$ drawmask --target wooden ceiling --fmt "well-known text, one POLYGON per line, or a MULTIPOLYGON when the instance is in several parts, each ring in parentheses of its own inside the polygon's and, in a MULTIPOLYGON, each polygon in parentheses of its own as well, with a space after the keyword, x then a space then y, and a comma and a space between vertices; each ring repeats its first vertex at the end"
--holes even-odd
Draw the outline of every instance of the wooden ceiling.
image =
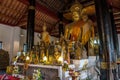
MULTIPOLYGON (((42 32, 42 27, 44 22, 46 22, 47 28, 50 34, 54 36, 58 36, 58 27, 57 23, 59 22, 59 18, 57 17, 59 13, 64 12, 68 9, 74 0, 36 0, 36 5, 35 22, 35 31, 40 32, 42 32)), ((0 23, 6 24, 14 26, 18 26, 22 28, 26 29, 27 25, 27 21, 28 9, 29 4, 28 0, 0 0, 0 23)), ((111 4, 113 8, 114 17, 116 26, 117 28, 117 32, 120 33, 120 0, 109 0, 109 4, 111 4)), ((94 1, 92 0, 79 0, 80 2, 83 6, 84 7, 86 7, 90 5, 94 5, 94 1)))
MULTIPOLYGON (((27 20, 28 10, 28 6, 29 4, 27 0, 26 1, 24 0, 1 0, 0 3, 0 23, 6 24, 14 26, 18 26, 22 28, 26 29, 27 25, 27 20)), ((46 24, 48 28, 49 31, 51 31, 55 25, 58 20, 57 16, 56 15, 56 14, 49 10, 45 7, 38 4, 38 3, 36 4, 36 8, 35 12, 36 10, 35 17, 35 31, 40 32, 42 31, 42 27, 44 22, 46 22, 46 24)))

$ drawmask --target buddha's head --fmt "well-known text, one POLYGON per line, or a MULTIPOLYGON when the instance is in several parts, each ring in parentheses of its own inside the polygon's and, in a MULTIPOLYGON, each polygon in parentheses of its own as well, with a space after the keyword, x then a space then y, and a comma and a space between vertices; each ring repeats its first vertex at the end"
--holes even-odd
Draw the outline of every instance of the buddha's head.
POLYGON ((72 15, 73 21, 78 21, 80 18, 79 12, 74 11, 73 13, 72 11, 72 15))
POLYGON ((46 31, 47 27, 46 28, 46 23, 44 23, 43 28, 43 32, 46 31))
POLYGON ((86 14, 82 14, 81 17, 84 22, 86 22, 88 19, 88 15, 86 14))
POLYGON ((74 21, 78 21, 80 18, 80 13, 82 10, 82 6, 77 0, 70 8, 71 14, 72 12, 72 17, 74 21))

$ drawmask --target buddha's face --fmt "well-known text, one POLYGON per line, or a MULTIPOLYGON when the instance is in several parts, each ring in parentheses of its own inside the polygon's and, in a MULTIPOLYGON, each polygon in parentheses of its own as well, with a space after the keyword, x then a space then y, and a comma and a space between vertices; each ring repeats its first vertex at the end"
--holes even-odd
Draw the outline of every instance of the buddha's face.
POLYGON ((72 13, 72 16, 74 21, 78 21, 80 18, 79 12, 76 12, 76 11, 72 13))
POLYGON ((46 26, 43 26, 43 31, 46 31, 46 26))
POLYGON ((85 23, 88 19, 88 16, 86 15, 82 15, 82 18, 85 23))

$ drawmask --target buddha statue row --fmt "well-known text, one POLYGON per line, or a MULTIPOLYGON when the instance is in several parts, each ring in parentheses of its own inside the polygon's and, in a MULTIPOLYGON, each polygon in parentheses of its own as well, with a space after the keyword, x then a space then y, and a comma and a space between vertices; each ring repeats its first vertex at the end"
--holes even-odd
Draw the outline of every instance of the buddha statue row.
POLYGON ((37 62, 43 62, 43 58, 46 56, 49 62, 55 61, 52 63, 58 63, 58 58, 62 55, 65 61, 66 60, 69 64, 70 60, 70 57, 74 58, 72 59, 77 59, 86 58, 87 51, 84 46, 87 44, 91 37, 94 38, 94 26, 92 21, 88 18, 87 14, 83 13, 81 9, 82 9, 79 3, 75 3, 70 9, 72 14, 73 22, 69 24, 68 23, 65 27, 65 34, 61 36, 59 43, 58 44, 60 45, 57 45, 53 43, 51 43, 50 38, 50 36, 48 32, 47 31, 47 27, 45 23, 44 22, 43 28, 43 32, 41 34, 41 41, 42 39, 41 44, 42 42, 41 47, 42 47, 40 51, 40 54, 36 54, 35 57, 40 56, 40 60, 38 61, 34 60, 37 62), (51 47, 52 45, 52 49, 51 47))

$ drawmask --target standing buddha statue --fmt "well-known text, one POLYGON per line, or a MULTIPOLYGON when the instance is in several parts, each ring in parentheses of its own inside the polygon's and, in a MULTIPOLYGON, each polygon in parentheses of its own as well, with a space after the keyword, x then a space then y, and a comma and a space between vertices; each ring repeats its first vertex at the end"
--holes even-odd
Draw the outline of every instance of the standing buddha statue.
POLYGON ((84 25, 82 27, 82 36, 81 41, 82 45, 84 45, 91 39, 89 38, 94 38, 94 26, 92 20, 89 19, 87 14, 85 13, 81 13, 82 20, 84 21, 84 25))
POLYGON ((50 43, 50 36, 48 32, 47 31, 46 23, 44 23, 43 28, 42 36, 42 40, 46 45, 46 43, 50 43))
MULTIPOLYGON (((79 48, 74 50, 73 47, 75 46, 73 45, 77 42, 81 42, 82 30, 82 26, 84 25, 84 21, 80 18, 80 14, 82 10, 82 6, 79 2, 76 2, 71 6, 70 10, 72 14, 72 16, 73 22, 69 24, 68 23, 65 27, 65 35, 64 36, 66 41, 68 41, 68 49, 67 54, 68 52, 69 56, 76 56, 74 57, 70 57, 74 59, 75 58, 76 59, 80 59, 81 57, 81 49, 80 51, 81 47, 79 45, 79 48), (73 50, 73 51, 72 50, 71 52, 72 48, 73 50)), ((68 58, 68 62, 71 62, 69 60, 68 58)))
POLYGON ((44 23, 43 28, 42 37, 42 41, 45 45, 45 51, 46 55, 45 55, 48 59, 49 62, 49 52, 48 52, 50 41, 50 36, 48 32, 47 33, 47 28, 46 23, 44 23))
POLYGON ((65 26, 65 35, 64 35, 66 40, 74 41, 72 40, 76 41, 79 41, 81 39, 81 35, 82 31, 81 28, 84 24, 84 23, 80 18, 80 14, 82 7, 77 1, 70 9, 72 14, 73 22, 65 26))
MULTIPOLYGON (((91 36, 91 34, 94 35, 94 30, 92 22, 88 17, 88 16, 82 13, 82 7, 80 3, 79 2, 75 2, 71 7, 70 10, 72 14, 73 22, 65 26, 65 36, 64 34, 65 40, 70 40, 72 43, 74 41, 76 43, 80 42, 81 46, 79 46, 79 48, 75 49, 78 51, 74 51, 77 53, 75 53, 76 57, 77 55, 82 55, 82 54, 84 51, 84 47, 87 43, 89 40, 91 36)), ((78 59, 82 58, 82 56, 80 57, 78 56, 78 58, 75 59, 77 59, 80 58, 78 59)))

